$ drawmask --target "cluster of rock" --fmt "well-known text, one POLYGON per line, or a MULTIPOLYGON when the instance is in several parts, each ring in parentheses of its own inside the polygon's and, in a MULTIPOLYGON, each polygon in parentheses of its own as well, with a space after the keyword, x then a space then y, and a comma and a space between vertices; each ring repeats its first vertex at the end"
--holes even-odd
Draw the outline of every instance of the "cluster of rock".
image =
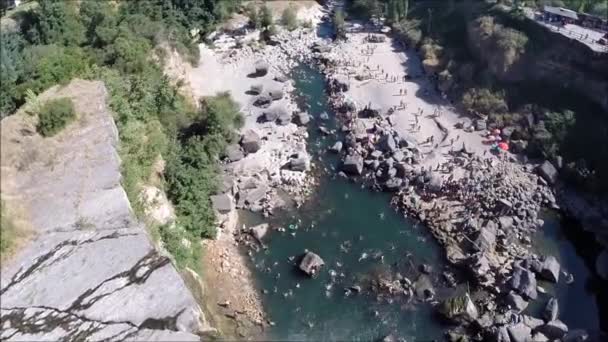
MULTIPOLYGON (((515 158, 504 153, 486 158, 474 155, 465 145, 451 153, 444 163, 432 168, 423 166, 425 158, 415 139, 394 130, 392 115, 368 108, 343 110, 346 98, 341 92, 345 89, 339 79, 329 73, 328 82, 334 107, 344 113, 344 141, 336 143, 330 150, 342 154, 341 175, 354 177, 376 189, 395 193, 393 202, 409 216, 417 218, 426 225, 444 248, 448 259, 452 264, 467 270, 474 282, 474 293, 484 291, 483 299, 466 296, 444 302, 438 309, 452 322, 460 325, 459 329, 454 330, 454 336, 476 334, 498 341, 541 341, 586 336, 585 332, 577 331, 568 334, 568 327, 552 313, 543 320, 520 315, 530 302, 537 299, 542 288, 537 285, 537 277, 552 282, 559 282, 560 264, 553 256, 539 258, 530 252, 532 234, 544 222, 537 216, 543 207, 557 208, 556 199, 550 186, 556 182, 557 171, 548 161, 536 168, 518 163, 515 158)), ((408 287, 396 283, 387 288, 407 291, 408 287)), ((548 305, 549 311, 558 306, 553 298, 548 305)), ((561 281, 572 281, 571 274, 567 277, 561 281)))

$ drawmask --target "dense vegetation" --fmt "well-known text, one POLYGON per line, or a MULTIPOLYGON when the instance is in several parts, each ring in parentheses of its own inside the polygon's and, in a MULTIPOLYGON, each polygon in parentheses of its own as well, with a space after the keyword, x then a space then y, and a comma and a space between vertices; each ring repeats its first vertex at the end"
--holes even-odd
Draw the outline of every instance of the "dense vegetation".
POLYGON ((38 115, 37 131, 42 135, 46 137, 53 136, 59 132, 68 124, 73 121, 76 117, 72 101, 68 97, 50 100, 41 106, 38 115))
MULTIPOLYGON (((15 18, 19 24, 17 30, 2 30, 0 112, 2 116, 9 115, 30 98, 32 93, 37 94, 57 83, 66 83, 74 77, 103 80, 109 92, 109 100, 121 138, 120 153, 122 161, 123 185, 137 213, 143 213, 139 194, 141 185, 149 182, 159 158, 166 158, 165 182, 156 185, 166 188, 177 209, 178 223, 171 227, 160 227, 159 232, 166 248, 173 254, 181 266, 196 261, 198 238, 214 236, 214 219, 208 198, 215 188, 216 163, 225 144, 233 139, 231 132, 239 123, 237 112, 228 95, 206 100, 200 110, 185 99, 163 74, 162 69, 154 60, 162 59, 161 51, 154 49, 162 43, 168 43, 193 62, 198 60, 197 38, 208 32, 238 5, 239 0, 136 0, 116 2, 91 0, 75 1, 40 0, 38 6, 19 13, 15 18)), ((51 132, 56 125, 56 115, 52 115, 51 132)))
POLYGON ((11 251, 13 249, 15 241, 17 237, 17 231, 5 207, 4 203, 0 202, 0 260, 4 259, 11 251))
MULTIPOLYGON (((514 130, 511 139, 523 143, 516 146, 536 158, 545 158, 556 161, 563 159, 566 165, 564 173, 572 183, 601 194, 608 190, 608 178, 599 176, 608 172, 608 114, 584 93, 575 89, 562 87, 563 82, 527 78, 526 65, 548 56, 547 51, 555 47, 549 41, 546 31, 524 18, 517 5, 539 6, 550 4, 601 14, 591 9, 605 7, 605 1, 498 1, 503 4, 516 6, 506 11, 488 2, 479 1, 369 0, 350 0, 351 15, 366 18, 385 17, 399 39, 420 51, 426 72, 437 78, 437 86, 457 105, 474 115, 487 118, 490 127, 509 127, 514 130)), ((593 72, 588 77, 598 77, 593 72)))

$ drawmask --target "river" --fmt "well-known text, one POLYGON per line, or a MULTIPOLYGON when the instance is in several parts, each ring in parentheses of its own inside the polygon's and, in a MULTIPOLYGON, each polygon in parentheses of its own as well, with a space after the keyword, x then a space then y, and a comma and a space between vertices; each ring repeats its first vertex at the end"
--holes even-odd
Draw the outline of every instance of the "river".
MULTIPOLYGON (((302 207, 285 211, 267 220, 250 214, 241 214, 243 223, 250 225, 260 222, 269 222, 272 227, 285 227, 285 232, 274 231, 268 236, 267 249, 254 254, 253 267, 257 283, 263 294, 264 305, 270 319, 277 324, 269 330, 267 338, 277 340, 376 340, 390 333, 410 341, 425 341, 440 339, 445 329, 436 318, 432 307, 429 303, 388 302, 368 293, 359 294, 344 290, 360 282, 367 275, 388 270, 397 271, 413 280, 419 275, 418 266, 423 263, 431 265, 433 282, 437 284, 442 271, 446 269, 441 250, 423 226, 405 218, 389 206, 390 195, 373 192, 345 179, 335 177, 338 157, 326 151, 339 137, 321 135, 316 128, 320 125, 339 131, 335 116, 328 105, 323 76, 312 67, 302 66, 294 71, 293 76, 300 106, 311 114, 309 149, 315 159, 315 172, 319 181, 311 197, 302 207), (308 249, 320 255, 326 264, 317 278, 311 279, 296 268, 299 258, 308 249), (321 118, 323 112, 329 113, 329 119, 321 118)), ((574 274, 575 282, 569 286, 562 281, 556 286, 542 283, 549 293, 555 293, 560 301, 562 320, 571 328, 581 328, 598 333, 600 325, 597 301, 594 288, 589 286, 594 277, 570 240, 562 237, 559 217, 548 215, 543 232, 536 239, 536 247, 556 256, 567 270, 574 274)), ((548 299, 548 295, 540 297, 528 310, 536 314, 548 299)))

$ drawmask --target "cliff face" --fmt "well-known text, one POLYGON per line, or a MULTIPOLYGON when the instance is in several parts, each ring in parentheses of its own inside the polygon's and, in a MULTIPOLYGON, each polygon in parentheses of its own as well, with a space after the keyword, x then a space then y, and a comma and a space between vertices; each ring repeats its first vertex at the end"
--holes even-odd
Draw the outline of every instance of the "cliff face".
POLYGON ((551 31, 537 24, 529 19, 513 20, 505 20, 504 26, 510 27, 522 32, 528 37, 524 53, 516 57, 515 63, 504 69, 496 69, 496 61, 504 59, 503 52, 493 47, 492 42, 484 35, 488 30, 480 25, 468 25, 468 42, 471 52, 476 56, 478 60, 487 65, 489 69, 498 80, 506 82, 515 82, 534 81, 575 90, 602 106, 604 110, 608 110, 608 53, 599 53, 593 51, 583 43, 566 37, 559 33, 551 31))
POLYGON ((128 199, 120 183, 120 161, 116 151, 118 140, 117 131, 106 103, 107 93, 103 83, 77 80, 62 88, 55 87, 40 96, 41 101, 51 98, 69 97, 73 100, 78 119, 52 138, 42 138, 35 130, 36 119, 23 111, 2 120, 1 143, 2 198, 7 206, 16 204, 25 209, 34 237, 8 262, 3 265, 0 279, 1 313, 1 339, 16 340, 200 340, 199 334, 204 330, 200 308, 168 258, 158 253, 149 239, 146 229, 133 216, 128 199))

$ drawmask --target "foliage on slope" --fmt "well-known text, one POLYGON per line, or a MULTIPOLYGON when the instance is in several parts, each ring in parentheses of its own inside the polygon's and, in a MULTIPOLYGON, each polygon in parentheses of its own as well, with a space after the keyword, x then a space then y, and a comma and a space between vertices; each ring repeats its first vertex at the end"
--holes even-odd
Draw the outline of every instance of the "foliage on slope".
POLYGON ((7 116, 27 100, 28 94, 41 92, 56 83, 65 83, 75 77, 103 80, 108 88, 110 105, 114 113, 121 141, 120 150, 122 165, 123 185, 137 214, 143 213, 140 201, 140 187, 148 181, 159 157, 166 157, 168 165, 164 173, 170 196, 176 205, 178 218, 174 228, 161 227, 159 236, 181 266, 196 259, 199 238, 214 236, 214 217, 209 199, 215 188, 216 163, 226 143, 233 139, 232 131, 240 122, 238 111, 227 94, 208 100, 201 110, 196 109, 182 97, 163 74, 161 67, 153 61, 153 47, 162 42, 167 42, 192 61, 198 60, 198 49, 194 39, 207 32, 234 10, 239 0, 197 0, 189 1, 173 0, 161 1, 137 0, 118 2, 87 0, 77 2, 41 0, 37 6, 20 13, 18 30, 1 32, 1 66, 0 115, 7 116), (193 131, 192 126, 206 128, 193 131))

